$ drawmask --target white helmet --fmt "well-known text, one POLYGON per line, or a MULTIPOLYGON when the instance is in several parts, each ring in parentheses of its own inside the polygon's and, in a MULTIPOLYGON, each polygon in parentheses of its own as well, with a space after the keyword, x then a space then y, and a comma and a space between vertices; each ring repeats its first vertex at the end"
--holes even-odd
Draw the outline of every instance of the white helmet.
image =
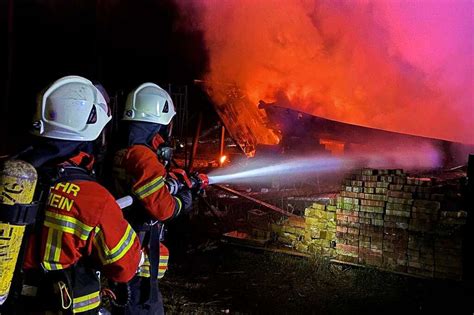
POLYGON ((47 88, 38 98, 37 111, 33 121, 33 134, 43 137, 65 140, 80 141, 91 141, 96 139, 100 134, 106 124, 111 120, 111 116, 109 108, 101 92, 95 87, 91 81, 79 76, 66 76, 56 81, 47 88))
POLYGON ((125 107, 123 120, 148 122, 165 125, 169 124, 176 113, 173 102, 169 94, 164 89, 153 83, 144 83, 129 93, 125 107))

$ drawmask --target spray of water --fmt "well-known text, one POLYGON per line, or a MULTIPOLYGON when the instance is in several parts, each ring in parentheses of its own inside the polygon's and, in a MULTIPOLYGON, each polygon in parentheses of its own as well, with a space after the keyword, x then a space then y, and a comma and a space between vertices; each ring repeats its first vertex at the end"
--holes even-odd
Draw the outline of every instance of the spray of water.
POLYGON ((345 160, 338 158, 310 157, 308 158, 301 158, 278 162, 269 160, 256 160, 247 165, 224 170, 224 173, 216 172, 210 174, 209 176, 210 184, 229 183, 244 181, 260 180, 277 176, 283 176, 304 174, 320 172, 336 171, 344 168, 345 160))
POLYGON ((295 158, 285 160, 255 159, 226 168, 214 171, 209 174, 210 184, 267 181, 277 177, 280 181, 293 181, 298 179, 298 177, 302 177, 333 172, 344 172, 352 169, 365 167, 374 168, 402 168, 406 170, 418 170, 435 168, 441 166, 441 159, 440 155, 436 149, 430 146, 423 146, 412 148, 408 148, 394 152, 372 153, 346 155, 339 157, 323 155, 295 158))

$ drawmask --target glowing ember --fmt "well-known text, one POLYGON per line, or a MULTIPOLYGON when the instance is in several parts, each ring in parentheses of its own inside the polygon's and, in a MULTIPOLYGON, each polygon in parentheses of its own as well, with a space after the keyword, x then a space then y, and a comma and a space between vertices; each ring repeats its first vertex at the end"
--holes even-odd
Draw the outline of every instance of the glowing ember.
POLYGON ((227 157, 228 156, 224 155, 220 157, 219 162, 221 166, 226 162, 227 158, 227 157))
MULTIPOLYGON (((358 1, 306 0, 298 1, 259 0, 223 1, 195 0, 210 55, 209 72, 205 80, 217 106, 228 102, 229 84, 236 86, 243 92, 242 115, 235 119, 247 121, 252 116, 262 115, 261 110, 243 110, 243 106, 257 106, 259 99, 327 118, 386 130, 470 143, 474 143, 473 76, 473 38, 471 32, 473 28, 473 1, 358 1)), ((268 130, 255 132, 260 143, 270 142, 276 136, 268 130)), ((264 119, 258 118, 259 129, 266 129, 264 119)))

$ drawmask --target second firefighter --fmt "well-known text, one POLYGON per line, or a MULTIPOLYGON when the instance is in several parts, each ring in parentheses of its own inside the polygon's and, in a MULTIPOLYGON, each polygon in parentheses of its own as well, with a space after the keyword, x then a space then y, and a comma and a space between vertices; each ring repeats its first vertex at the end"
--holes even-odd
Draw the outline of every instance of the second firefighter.
POLYGON ((190 208, 192 203, 192 197, 189 189, 184 188, 174 196, 170 194, 165 182, 167 174, 165 163, 158 152, 168 152, 162 149, 171 132, 172 120, 176 112, 171 98, 167 92, 154 83, 144 83, 130 93, 127 99, 123 119, 127 125, 127 148, 118 151, 114 157, 113 170, 116 189, 119 194, 132 194, 137 201, 125 216, 139 236, 143 248, 146 255, 145 261, 136 277, 129 283, 131 294, 131 300, 125 308, 115 309, 113 313, 122 314, 164 314, 163 304, 158 285, 158 279, 162 277, 167 268, 168 250, 160 241, 162 224, 176 217, 182 212, 190 208))

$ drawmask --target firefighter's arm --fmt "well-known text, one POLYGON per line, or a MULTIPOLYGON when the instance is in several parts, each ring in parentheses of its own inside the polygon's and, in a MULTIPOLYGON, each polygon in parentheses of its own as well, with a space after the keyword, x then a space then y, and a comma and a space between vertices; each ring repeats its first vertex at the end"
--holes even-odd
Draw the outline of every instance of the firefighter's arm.
POLYGON ((113 281, 120 282, 128 282, 135 274, 138 268, 141 258, 141 250, 138 238, 135 232, 124 218, 121 210, 115 202, 111 195, 105 204, 104 210, 98 226, 96 227, 93 242, 94 250, 103 267, 102 271, 107 278, 113 281))
POLYGON ((134 181, 132 191, 135 196, 155 219, 162 221, 175 217, 179 213, 183 207, 182 201, 178 198, 171 195, 165 183, 167 173, 165 168, 159 161, 155 153, 147 147, 141 146, 136 146, 131 149, 127 164, 127 168, 134 181))

